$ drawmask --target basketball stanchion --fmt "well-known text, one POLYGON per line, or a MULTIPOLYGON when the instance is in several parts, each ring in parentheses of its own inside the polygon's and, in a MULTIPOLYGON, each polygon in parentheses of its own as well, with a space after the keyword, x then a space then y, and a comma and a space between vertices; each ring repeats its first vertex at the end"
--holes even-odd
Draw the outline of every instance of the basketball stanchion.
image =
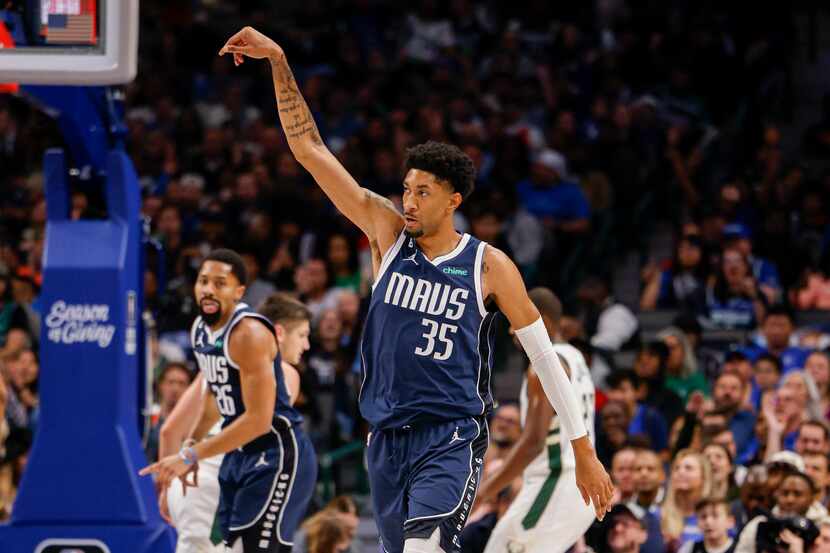
POLYGON ((42 338, 41 409, 39 427, 9 523, 0 527, 0 551, 7 553, 58 553, 64 551, 91 553, 166 553, 175 550, 174 534, 159 516, 152 480, 138 477, 137 470, 146 464, 137 423, 140 334, 142 330, 140 257, 141 227, 137 222, 140 200, 138 183, 131 162, 123 150, 110 151, 107 161, 106 195, 108 215, 106 219, 71 221, 68 176, 63 151, 51 150, 45 156, 45 180, 47 219, 44 265, 42 338))

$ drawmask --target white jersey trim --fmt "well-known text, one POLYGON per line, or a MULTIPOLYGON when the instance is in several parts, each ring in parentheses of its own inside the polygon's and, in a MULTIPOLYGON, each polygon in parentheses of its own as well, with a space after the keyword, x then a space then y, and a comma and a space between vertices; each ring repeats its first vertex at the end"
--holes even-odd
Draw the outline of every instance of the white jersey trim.
POLYGON ((395 243, 383 254, 378 272, 372 286, 372 291, 373 291, 382 278, 391 263, 392 259, 396 257, 402 246, 406 237, 406 233, 402 230, 395 243))
MULTIPOLYGON (((228 327, 226 333, 227 336, 222 346, 224 355, 231 367, 235 369, 239 370, 239 367, 232 359, 229 352, 229 344, 233 328, 242 320, 249 317, 259 319, 265 321, 270 325, 271 323, 267 318, 260 314, 252 312, 246 312, 239 316, 235 315, 228 327)), ((276 343, 276 336, 274 336, 275 341, 276 343)))
MULTIPOLYGON (((277 521, 276 530, 276 535, 279 542, 284 545, 292 546, 294 541, 284 541, 281 535, 281 525, 288 501, 290 500, 294 482, 295 482, 298 465, 299 455, 299 451, 295 434, 294 429, 290 421, 285 417, 278 414, 278 418, 284 421, 287 426, 291 436, 294 454, 294 459, 291 476, 289 482, 288 490, 286 492, 286 501, 281 510, 277 521)), ((293 536, 289 536, 288 540, 293 540, 293 536)), ((280 446, 283 447, 282 441, 280 438, 280 446)))
MULTIPOLYGON (((273 497, 279 480, 279 476, 282 474, 284 462, 284 450, 281 437, 274 427, 271 425, 271 430, 279 442, 280 446, 280 454, 279 469, 276 471, 270 492, 264 505, 259 513, 248 523, 244 525, 233 527, 229 527, 229 531, 237 531, 246 529, 252 526, 258 522, 264 514, 271 502, 271 498, 273 497)), ((289 428, 293 436, 293 429, 289 428)))
POLYGON ((196 346, 195 340, 198 327, 201 320, 201 316, 197 316, 194 321, 191 327, 190 335, 191 341, 191 348, 195 348, 196 346))
POLYGON ((437 266, 442 263, 450 260, 459 255, 464 249, 469 242, 470 238, 470 234, 464 233, 456 246, 453 250, 446 254, 439 256, 432 260, 427 259, 426 256, 422 256, 434 266, 437 266))
MULTIPOLYGON (((484 322, 486 321, 486 318, 481 318, 477 334, 476 353, 479 359, 477 371, 476 386, 476 392, 482 406, 480 415, 483 415, 486 411, 486 402, 480 392, 480 385, 482 365, 483 360, 481 354, 481 334, 484 322)), ((485 335, 485 341, 487 338, 485 335)))
POLYGON ((475 260, 474 273, 474 281, 477 303, 480 315, 484 317, 488 314, 484 303, 482 283, 481 275, 482 269, 483 258, 487 243, 485 242, 480 242, 477 248, 475 260))

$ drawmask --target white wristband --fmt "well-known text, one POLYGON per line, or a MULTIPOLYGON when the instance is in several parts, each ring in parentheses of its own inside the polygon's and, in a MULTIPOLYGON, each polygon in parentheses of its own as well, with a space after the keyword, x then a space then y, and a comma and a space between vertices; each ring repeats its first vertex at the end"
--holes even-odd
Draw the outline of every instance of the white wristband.
POLYGON ((587 434, 584 420, 571 383, 553 347, 541 317, 536 322, 515 331, 516 335, 523 347, 530 360, 531 364, 541 383, 545 393, 559 418, 563 433, 570 441, 579 438, 587 434))

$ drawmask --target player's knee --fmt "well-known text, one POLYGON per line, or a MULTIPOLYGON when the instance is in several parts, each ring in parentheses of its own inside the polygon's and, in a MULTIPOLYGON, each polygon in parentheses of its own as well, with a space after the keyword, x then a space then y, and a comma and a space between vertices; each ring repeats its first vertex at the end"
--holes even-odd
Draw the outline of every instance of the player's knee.
POLYGON ((409 538, 405 540, 403 553, 445 553, 440 545, 440 531, 437 527, 428 539, 420 538, 409 538))

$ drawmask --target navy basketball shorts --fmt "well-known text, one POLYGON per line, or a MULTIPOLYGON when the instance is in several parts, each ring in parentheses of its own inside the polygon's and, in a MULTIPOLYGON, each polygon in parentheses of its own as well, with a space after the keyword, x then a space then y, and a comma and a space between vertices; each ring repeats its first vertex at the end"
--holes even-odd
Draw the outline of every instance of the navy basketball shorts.
POLYGON ((488 443, 488 431, 484 417, 469 417, 452 421, 423 423, 397 429, 377 430, 370 434, 367 455, 368 469, 375 519, 379 529, 383 550, 387 553, 402 553, 405 540, 411 538, 429 538, 438 527, 441 547, 447 553, 460 551, 460 535, 472 506, 479 481, 484 454, 488 443))
POLYGON ((241 538, 244 552, 277 553, 289 552, 293 543, 293 536, 305 515, 316 484, 317 462, 312 444, 302 430, 281 425, 238 450, 226 454, 219 471, 220 498, 217 516, 226 546, 231 546, 241 538))

